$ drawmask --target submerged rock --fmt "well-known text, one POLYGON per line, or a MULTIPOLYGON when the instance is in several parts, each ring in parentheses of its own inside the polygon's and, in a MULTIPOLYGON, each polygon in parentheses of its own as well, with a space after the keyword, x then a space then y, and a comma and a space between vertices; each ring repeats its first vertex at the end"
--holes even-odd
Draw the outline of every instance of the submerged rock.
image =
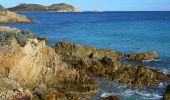
POLYGON ((59 54, 62 59, 67 60, 80 60, 84 58, 91 58, 100 59, 106 56, 106 57, 111 58, 111 59, 116 61, 121 59, 124 58, 124 54, 116 51, 114 50, 110 50, 98 49, 94 47, 84 46, 77 44, 73 44, 66 42, 59 42, 59 44, 58 42, 54 48, 57 54, 59 54))
POLYGON ((104 97, 100 99, 102 100, 119 100, 121 99, 117 96, 108 96, 110 97, 104 97))
POLYGON ((150 51, 152 52, 147 52, 139 53, 129 54, 127 55, 128 59, 128 61, 136 61, 140 62, 144 60, 158 59, 156 58, 158 58, 158 54, 154 51, 150 51))
POLYGON ((112 80, 116 81, 120 83, 124 83, 129 85, 127 86, 130 88, 142 88, 140 89, 147 87, 154 87, 158 85, 162 80, 166 80, 168 77, 169 76, 163 73, 162 73, 155 69, 151 69, 144 66, 137 66, 129 64, 123 64, 119 62, 113 62, 112 59, 111 59, 104 57, 104 58, 100 60, 88 58, 84 59, 77 64, 76 63, 75 68, 80 69, 78 70, 83 69, 97 76, 107 80, 112 80))

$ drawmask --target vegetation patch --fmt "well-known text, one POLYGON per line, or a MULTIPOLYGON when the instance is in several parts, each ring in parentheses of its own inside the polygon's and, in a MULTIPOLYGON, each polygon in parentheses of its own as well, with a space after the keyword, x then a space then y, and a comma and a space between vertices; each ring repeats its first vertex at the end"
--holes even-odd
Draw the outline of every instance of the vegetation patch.
POLYGON ((9 31, 0 31, 0 46, 4 46, 9 45, 11 44, 11 40, 14 38, 17 40, 18 44, 19 44, 23 47, 27 44, 28 40, 33 36, 31 32, 27 30, 23 30, 19 32, 9 31))

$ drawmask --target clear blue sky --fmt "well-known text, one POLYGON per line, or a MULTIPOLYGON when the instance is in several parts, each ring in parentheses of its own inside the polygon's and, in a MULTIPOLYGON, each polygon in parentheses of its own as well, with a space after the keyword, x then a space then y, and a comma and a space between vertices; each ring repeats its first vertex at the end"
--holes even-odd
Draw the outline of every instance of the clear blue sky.
POLYGON ((21 3, 33 3, 38 4, 49 5, 55 3, 66 3, 74 5, 74 6, 86 11, 95 10, 113 11, 170 11, 170 0, 0 0, 0 4, 4 5, 6 7, 11 7, 17 5, 21 3))

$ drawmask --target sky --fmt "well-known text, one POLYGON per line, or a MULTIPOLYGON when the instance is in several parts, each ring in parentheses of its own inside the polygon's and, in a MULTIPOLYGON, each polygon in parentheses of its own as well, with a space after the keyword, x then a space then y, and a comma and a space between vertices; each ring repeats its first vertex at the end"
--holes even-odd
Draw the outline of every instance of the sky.
POLYGON ((1 4, 6 7, 6 8, 15 6, 21 3, 30 3, 46 5, 54 4, 59 3, 67 3, 72 5, 78 8, 79 8, 84 11, 100 10, 105 11, 170 11, 170 0, 0 0, 0 4, 1 4))

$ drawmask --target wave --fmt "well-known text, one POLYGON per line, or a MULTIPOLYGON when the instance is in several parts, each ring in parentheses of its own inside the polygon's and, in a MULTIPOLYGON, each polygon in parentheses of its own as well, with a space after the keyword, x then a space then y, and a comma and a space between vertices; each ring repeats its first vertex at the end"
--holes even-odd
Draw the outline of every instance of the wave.
POLYGON ((142 62, 149 62, 153 61, 157 62, 162 60, 159 59, 151 59, 147 60, 142 60, 142 62))
POLYGON ((116 95, 121 97, 122 99, 125 98, 129 97, 130 98, 135 96, 137 99, 138 100, 159 100, 163 97, 159 94, 157 93, 152 93, 145 91, 141 91, 128 89, 124 91, 119 92, 121 93, 117 93, 111 92, 112 93, 104 92, 101 94, 101 97, 116 96, 116 95))

